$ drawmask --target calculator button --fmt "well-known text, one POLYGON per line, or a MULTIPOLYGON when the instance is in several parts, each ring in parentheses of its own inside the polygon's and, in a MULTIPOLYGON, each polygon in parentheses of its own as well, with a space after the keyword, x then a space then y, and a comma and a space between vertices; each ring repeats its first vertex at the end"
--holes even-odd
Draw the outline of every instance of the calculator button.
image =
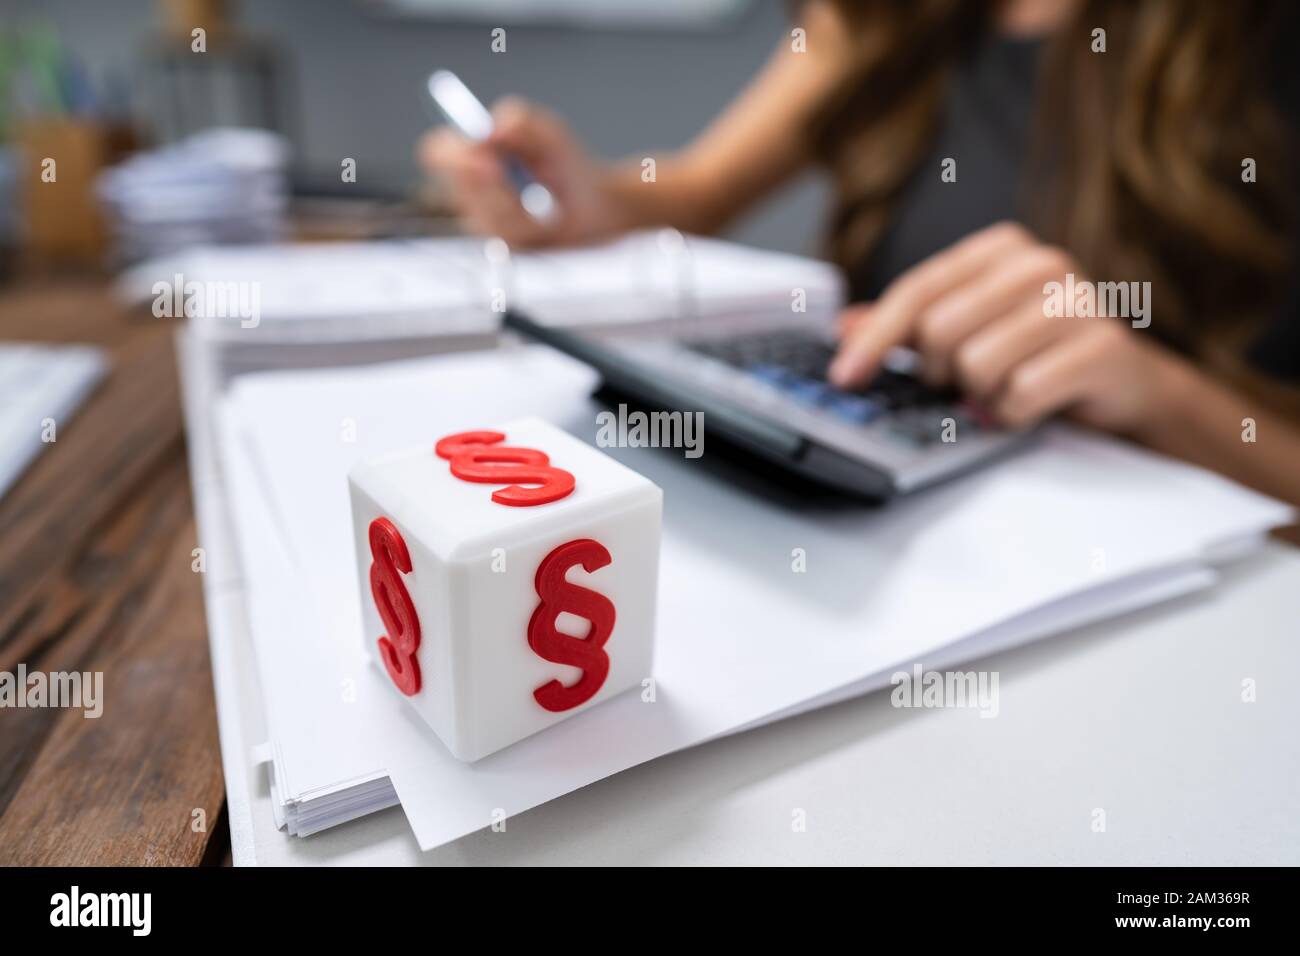
POLYGON ((880 403, 861 396, 841 394, 834 397, 828 404, 829 410, 839 418, 851 424, 862 425, 868 424, 882 414, 884 409, 880 403))
POLYGON ((807 405, 818 406, 828 404, 835 396, 834 390, 826 383, 808 379, 796 379, 787 386, 788 393, 798 401, 807 405))

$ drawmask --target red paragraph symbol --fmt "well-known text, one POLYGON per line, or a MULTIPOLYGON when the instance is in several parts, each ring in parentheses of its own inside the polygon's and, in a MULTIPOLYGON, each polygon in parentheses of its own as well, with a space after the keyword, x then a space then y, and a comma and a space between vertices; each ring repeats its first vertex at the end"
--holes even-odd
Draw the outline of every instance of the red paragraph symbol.
POLYGON ((548 454, 534 449, 500 445, 507 438, 503 433, 492 431, 469 431, 448 436, 436 442, 435 451, 438 456, 449 460, 451 474, 464 481, 508 485, 493 492, 490 498, 499 504, 511 506, 535 506, 559 500, 574 492, 575 477, 565 470, 550 466, 548 454), (520 483, 538 486, 522 488, 520 483))
POLYGON ((568 582, 565 577, 570 568, 579 563, 589 573, 609 565, 612 559, 607 549, 594 539, 578 539, 560 545, 542 560, 536 573, 535 588, 541 600, 530 620, 527 633, 529 647, 546 661, 583 668, 583 675, 574 685, 565 687, 559 680, 552 680, 533 691, 536 701, 547 711, 562 712, 584 703, 597 693, 608 675, 610 660, 603 648, 610 636, 615 622, 615 607, 610 600, 598 592, 568 582), (555 629, 556 616, 565 611, 589 620, 591 626, 585 639, 573 637, 555 629))
POLYGON ((399 573, 410 573, 413 567, 403 537, 388 518, 379 517, 369 525, 369 543, 373 559, 369 574, 372 596, 386 631, 378 640, 380 655, 388 674, 401 692, 409 697, 420 691, 421 677, 418 662, 415 656, 421 637, 419 620, 412 600, 399 573))

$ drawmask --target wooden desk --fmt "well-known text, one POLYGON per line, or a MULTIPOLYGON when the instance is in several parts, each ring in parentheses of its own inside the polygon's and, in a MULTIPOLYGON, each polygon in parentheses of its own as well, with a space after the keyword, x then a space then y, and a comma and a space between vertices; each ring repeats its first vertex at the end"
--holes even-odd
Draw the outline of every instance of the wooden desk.
POLYGON ((43 279, 0 288, 0 340, 95 343, 110 350, 112 369, 97 391, 69 422, 57 424, 57 438, 0 501, 0 671, 14 672, 21 661, 32 671, 103 671, 103 716, 87 720, 81 710, 0 708, 0 864, 195 865, 222 861, 228 853, 223 784, 200 579, 191 569, 195 533, 170 320, 125 314, 114 304, 102 279, 43 279))

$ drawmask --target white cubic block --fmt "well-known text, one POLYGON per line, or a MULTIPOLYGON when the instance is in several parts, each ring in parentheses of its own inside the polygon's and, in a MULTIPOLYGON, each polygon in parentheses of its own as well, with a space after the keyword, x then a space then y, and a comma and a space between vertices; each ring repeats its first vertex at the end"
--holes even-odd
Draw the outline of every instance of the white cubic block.
POLYGON ((548 423, 530 418, 485 431, 431 437, 429 444, 361 463, 349 475, 366 649, 393 690, 417 710, 456 758, 472 762, 631 688, 651 677, 663 492, 646 478, 548 423))

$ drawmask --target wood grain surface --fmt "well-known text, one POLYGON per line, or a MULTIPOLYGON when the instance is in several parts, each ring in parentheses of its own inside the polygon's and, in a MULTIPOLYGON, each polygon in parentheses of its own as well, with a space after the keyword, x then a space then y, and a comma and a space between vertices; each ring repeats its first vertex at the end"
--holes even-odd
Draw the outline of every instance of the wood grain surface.
POLYGON ((103 673, 103 714, 88 720, 80 709, 0 708, 0 864, 196 865, 225 858, 224 795, 199 575, 190 570, 195 534, 170 321, 122 312, 101 280, 49 278, 0 289, 0 340, 96 343, 108 349, 112 368, 103 384, 71 420, 57 423, 57 438, 0 502, 0 671, 74 671, 103 673))

